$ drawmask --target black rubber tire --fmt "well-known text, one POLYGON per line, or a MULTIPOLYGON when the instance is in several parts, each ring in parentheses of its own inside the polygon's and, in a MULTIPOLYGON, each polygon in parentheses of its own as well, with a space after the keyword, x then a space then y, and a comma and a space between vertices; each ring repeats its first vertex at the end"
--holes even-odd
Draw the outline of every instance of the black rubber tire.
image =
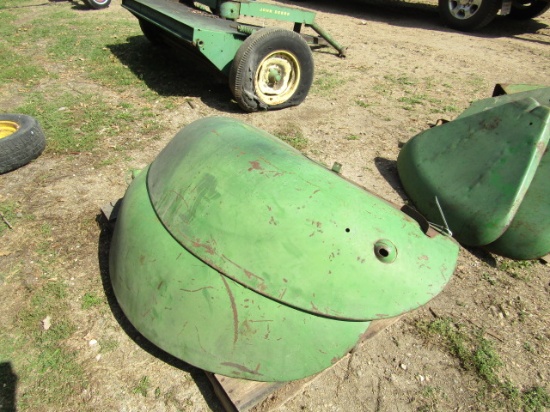
MULTIPOLYGON (((231 66, 229 77, 229 86, 239 106, 248 113, 260 110, 273 110, 298 105, 304 101, 312 84, 314 72, 314 65, 312 53, 306 41, 298 34, 292 31, 278 28, 264 28, 254 33, 246 39, 238 50, 231 66), (262 93, 258 93, 259 87, 268 86, 268 82, 258 82, 258 78, 264 62, 268 61, 273 55, 274 63, 280 56, 284 56, 290 61, 293 68, 288 71, 289 79, 288 83, 283 82, 283 86, 289 84, 290 89, 272 98, 262 93)), ((278 74, 284 77, 287 71, 279 70, 278 74)), ((278 79, 274 84, 273 91, 277 88, 278 79)), ((280 70, 283 66, 277 66, 280 70)))
POLYGON ((139 24, 141 29, 144 35, 150 43, 156 46, 165 46, 165 42, 162 36, 162 30, 154 24, 146 20, 139 18, 139 24))
POLYGON ((438 6, 440 15, 445 24, 454 29, 465 32, 477 30, 489 24, 496 16, 501 6, 501 0, 478 0, 479 5, 470 9, 471 15, 460 17, 458 12, 460 4, 458 0, 438 0, 438 6))
POLYGON ((512 6, 508 17, 515 20, 528 20, 539 16, 543 14, 550 9, 550 1, 534 0, 523 2, 519 0, 512 1, 512 6))
POLYGON ((0 174, 8 172, 18 168, 28 163, 39 156, 45 148, 46 144, 45 136, 36 119, 28 115, 16 114, 0 114, 0 174))
POLYGON ((85 0, 89 7, 96 10, 103 9, 109 7, 111 0, 85 0))

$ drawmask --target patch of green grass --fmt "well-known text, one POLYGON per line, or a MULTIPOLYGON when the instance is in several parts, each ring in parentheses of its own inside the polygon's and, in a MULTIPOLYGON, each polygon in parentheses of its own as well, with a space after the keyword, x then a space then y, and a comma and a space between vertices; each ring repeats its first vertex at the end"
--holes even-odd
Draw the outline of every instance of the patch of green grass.
POLYGON ((32 86, 39 82, 46 72, 43 68, 31 63, 33 61, 16 52, 11 48, 8 49, 5 45, 0 44, 0 84, 17 83, 27 86, 32 86))
POLYGON ((354 101, 356 105, 363 108, 367 108, 372 106, 372 104, 366 102, 363 100, 357 99, 354 101))
POLYGON ((46 151, 56 153, 69 153, 89 151, 95 148, 103 136, 112 136, 129 127, 134 122, 143 118, 145 114, 139 109, 127 109, 121 108, 105 100, 100 96, 93 94, 73 94, 66 92, 60 95, 39 93, 30 94, 27 103, 19 107, 15 111, 32 115, 38 119, 47 137, 47 144, 46 151))
POLYGON ((111 352, 117 349, 119 345, 119 342, 115 339, 103 339, 99 341, 100 348, 100 352, 104 354, 107 353, 111 352))
POLYGON ((50 224, 48 223, 43 223, 40 227, 40 231, 43 237, 44 236, 50 236, 52 232, 52 228, 50 224))
POLYGON ((548 408, 550 408, 550 395, 546 389, 542 387, 534 387, 524 391, 522 395, 522 404, 524 412, 542 412, 548 408))
POLYGON ((413 86, 418 84, 418 81, 406 75, 402 74, 403 75, 386 75, 385 74, 384 79, 394 85, 401 86, 413 86))
POLYGON ((515 279, 524 280, 528 280, 528 276, 525 270, 531 268, 536 262, 532 260, 518 260, 504 259, 498 264, 498 269, 507 273, 511 277, 515 279))
POLYGON ((141 82, 129 69, 113 56, 110 48, 106 46, 105 40, 109 39, 109 46, 126 43, 127 36, 140 33, 139 28, 134 21, 118 18, 112 14, 112 20, 98 20, 93 13, 76 13, 68 8, 46 10, 42 9, 31 18, 18 25, 14 23, 15 19, 5 22, 11 26, 10 30, 6 30, 6 38, 10 44, 24 48, 29 44, 40 44, 40 49, 45 51, 49 59, 58 62, 71 69, 79 69, 87 73, 90 78, 99 81, 103 84, 125 86, 141 82), (44 14, 47 14, 48 24, 44 24, 44 14))
POLYGON ((418 326, 420 331, 427 334, 429 339, 437 336, 446 348, 457 358, 464 369, 471 371, 486 385, 479 395, 482 401, 491 404, 495 401, 503 404, 511 410, 541 412, 550 405, 550 396, 544 387, 536 387, 522 391, 505 378, 499 378, 498 372, 503 364, 491 342, 483 337, 483 331, 466 329, 463 325, 457 324, 450 318, 438 318, 430 322, 419 322, 418 326))
POLYGON ((449 93, 445 90, 441 90, 442 86, 437 84, 432 77, 416 77, 410 74, 402 74, 400 75, 385 75, 383 79, 373 86, 372 90, 388 98, 394 100, 401 105, 402 110, 413 111, 420 109, 426 109, 431 113, 437 114, 448 113, 454 113, 460 110, 455 105, 449 102, 449 93))
POLYGON ((471 335, 461 329, 460 325, 455 325, 451 318, 438 318, 427 325, 426 328, 429 333, 436 334, 443 338, 447 347, 459 360, 462 366, 466 369, 476 372, 477 376, 490 384, 496 383, 496 371, 502 364, 492 346, 491 342, 484 338, 481 332, 471 335))
POLYGON ((133 395, 134 394, 139 394, 143 396, 143 397, 147 397, 148 391, 150 387, 150 382, 148 376, 143 376, 132 390, 133 395))
POLYGON ((328 96, 333 94, 335 90, 346 82, 346 80, 336 73, 332 72, 322 71, 316 75, 313 83, 312 92, 322 96, 328 96))
MULTIPOLYGON (((0 42, 0 84, 13 84, 17 89, 13 107, 9 107, 8 111, 23 113, 36 117, 43 129, 47 138, 46 153, 79 153, 93 150, 104 137, 116 136, 135 126, 136 122, 147 122, 145 129, 150 135, 160 127, 151 108, 124 102, 119 103, 104 92, 103 87, 113 87, 118 91, 127 91, 149 93, 152 99, 158 99, 158 93, 151 93, 144 83, 122 58, 128 46, 128 36, 140 33, 139 26, 132 20, 115 15, 109 20, 97 19, 96 13, 76 13, 71 8, 51 7, 47 6, 26 14, 25 19, 15 18, 12 10, 4 11, 0 7, 0 33, 5 34, 0 42), (75 85, 64 82, 63 88, 53 79, 59 79, 60 73, 66 75, 76 72, 91 80, 75 85), (38 83, 42 84, 39 92, 31 92, 38 83)), ((136 145, 136 141, 129 141, 122 145, 117 145, 118 149, 136 145)), ((13 8, 18 11, 23 5, 23 1, 13 8)))
POLYGON ((493 347, 491 342, 483 337, 481 333, 476 335, 475 342, 475 347, 472 354, 471 362, 477 373, 484 380, 491 384, 497 384, 498 380, 496 372, 502 365, 502 363, 493 347))
POLYGON ((88 309, 95 306, 102 304, 104 301, 103 297, 99 297, 93 293, 88 292, 83 295, 82 300, 82 306, 81 304, 82 309, 88 309))
POLYGON ((435 412, 439 409, 437 407, 439 401, 444 395, 441 389, 437 387, 434 387, 430 385, 426 385, 420 393, 423 399, 423 402, 421 406, 417 408, 417 412, 435 412))
POLYGON ((308 140, 304 136, 302 131, 300 127, 294 124, 288 124, 283 128, 278 130, 273 134, 277 137, 293 147, 298 150, 302 150, 306 148, 308 144, 308 140))
POLYGON ((101 122, 95 122, 94 119, 98 117, 102 118, 102 113, 107 115, 106 105, 99 97, 90 95, 82 96, 77 96, 66 93, 56 98, 47 99, 45 95, 41 93, 32 95, 29 99, 28 103, 18 108, 17 111, 31 115, 37 118, 48 137, 46 151, 51 152, 73 152, 88 151, 95 147, 101 122))
POLYGON ((114 164, 118 160, 114 157, 107 157, 94 164, 95 169, 96 168, 99 168, 107 166, 114 164))
POLYGON ((8 201, 0 202, 0 236, 2 236, 5 231, 10 229, 10 225, 13 229, 13 225, 14 225, 18 219, 16 210, 18 206, 16 202, 8 201))
POLYGON ((352 134, 351 135, 345 136, 344 139, 347 140, 352 141, 356 140, 360 140, 360 137, 356 135, 352 134))
POLYGON ((461 109, 456 106, 452 105, 447 105, 442 107, 444 112, 454 113, 458 113, 461 109))
POLYGON ((398 101, 405 104, 404 108, 410 108, 415 105, 424 105, 426 100, 426 96, 422 94, 416 95, 418 94, 414 94, 412 95, 404 96, 398 99, 398 101))
POLYGON ((467 77, 467 83, 474 89, 473 92, 477 92, 482 91, 486 89, 486 79, 478 75, 472 75, 467 77))
POLYGON ((497 282, 495 278, 491 276, 487 273, 483 273, 482 275, 482 279, 487 281, 489 284, 494 286, 497 282))
POLYGON ((81 392, 87 385, 82 368, 76 360, 76 354, 65 347, 64 341, 74 333, 76 327, 68 318, 67 291, 65 286, 61 281, 47 282, 30 293, 26 307, 20 311, 13 327, 0 333, 0 359, 9 361, 12 365, 14 372, 18 377, 18 410, 57 409, 65 406, 68 399, 81 392))
POLYGON ((533 347, 530 343, 526 341, 526 342, 523 343, 523 346, 524 350, 528 351, 529 352, 533 352, 535 351, 533 347))

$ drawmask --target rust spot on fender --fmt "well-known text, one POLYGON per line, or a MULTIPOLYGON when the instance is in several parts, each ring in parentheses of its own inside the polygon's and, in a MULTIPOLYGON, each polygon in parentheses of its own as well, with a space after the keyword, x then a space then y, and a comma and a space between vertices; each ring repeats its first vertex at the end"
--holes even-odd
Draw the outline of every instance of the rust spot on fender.
POLYGON ((250 161, 251 166, 248 170, 249 172, 255 170, 263 170, 263 169, 260 164, 259 161, 250 161))
POLYGON ((206 289, 211 289, 214 287, 210 286, 205 286, 207 287, 203 287, 196 289, 187 289, 181 288, 179 289, 185 292, 189 292, 191 293, 200 291, 206 289))
POLYGON ((230 300, 233 317, 234 334, 233 341, 235 345, 238 340, 238 328, 239 322, 238 317, 238 313, 234 297, 226 280, 225 279, 224 275, 220 274, 220 276, 223 282, 228 294, 230 300))
POLYGON ((211 255, 215 255, 216 253, 215 249, 210 245, 208 244, 204 244, 197 241, 194 241, 193 243, 193 247, 197 248, 201 248, 205 250, 205 252, 211 255))
POLYGON ((252 279, 253 278, 257 279, 263 283, 264 283, 264 279, 262 277, 258 276, 251 272, 246 269, 243 269, 244 273, 247 277, 248 279, 252 279))

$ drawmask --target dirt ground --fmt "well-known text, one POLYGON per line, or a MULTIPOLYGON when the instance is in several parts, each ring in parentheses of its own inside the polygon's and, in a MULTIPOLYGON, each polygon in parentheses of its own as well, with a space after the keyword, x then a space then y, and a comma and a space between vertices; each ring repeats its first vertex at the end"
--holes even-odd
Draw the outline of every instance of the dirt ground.
MULTIPOLYGON (((529 22, 513 22, 501 17, 485 29, 468 35, 442 27, 434 4, 312 0, 298 5, 318 12, 318 23, 348 47, 346 59, 337 58, 330 49, 315 51, 316 80, 306 101, 300 106, 279 111, 245 114, 237 109, 226 86, 212 83, 200 70, 190 66, 182 69, 182 85, 176 92, 160 86, 155 73, 142 73, 144 83, 159 93, 159 100, 169 95, 179 103, 171 110, 156 114, 163 124, 155 139, 145 142, 138 129, 104 141, 100 151, 61 156, 47 153, 25 167, 0 177, 0 201, 11 200, 23 205, 24 211, 51 225, 49 239, 57 254, 57 276, 65 281, 74 299, 70 306, 78 330, 66 340, 67 347, 74 350, 89 382, 65 410, 176 411, 219 411, 223 410, 202 372, 157 350, 133 330, 117 307, 109 288, 107 262, 109 235, 102 224, 96 224, 102 205, 124 196, 129 170, 147 166, 180 128, 194 120, 213 115, 232 116, 275 134, 299 131, 306 140, 305 154, 326 164, 341 163, 343 175, 388 200, 401 205, 406 197, 399 185, 395 164, 400 145, 441 118, 453 119, 473 101, 490 96, 495 83, 550 84, 550 13, 529 22), (80 297, 90 289, 106 295, 106 310, 82 311, 80 297), (116 349, 102 354, 93 341, 116 341, 116 349), (134 139, 140 146, 118 154, 113 148, 134 139), (145 375, 150 385, 146 396, 133 390, 145 375), (115 161, 99 167, 100 156, 114 156, 115 161)), ((537 261, 522 266, 480 250, 461 248, 457 271, 446 289, 426 306, 408 315, 364 344, 347 363, 339 365, 299 391, 278 410, 285 411, 456 411, 508 409, 491 404, 491 394, 479 395, 484 384, 442 345, 419 332, 418 323, 445 316, 484 331, 503 363, 498 375, 520 389, 547 385, 550 375, 550 287, 549 266, 537 261)), ((21 222, 2 236, 0 263, 5 269, 16 262, 26 262, 0 281, 2 308, 0 324, 10 325, 10 315, 17 313, 26 293, 42 277, 26 228, 36 228, 37 222, 21 222)), ((111 14, 127 15, 128 21, 136 20, 115 0, 109 9, 97 12, 100 16, 111 14)), ((63 80, 70 87, 96 87, 77 75, 63 80)), ((113 48, 113 57, 132 67, 128 54, 113 48)), ((127 50, 139 53, 134 39, 130 37, 127 50)), ((11 106, 4 95, 0 107, 3 111, 11 106)), ((272 399, 256 409, 266 411, 272 399)), ((117 96, 121 101, 133 96, 117 96)))

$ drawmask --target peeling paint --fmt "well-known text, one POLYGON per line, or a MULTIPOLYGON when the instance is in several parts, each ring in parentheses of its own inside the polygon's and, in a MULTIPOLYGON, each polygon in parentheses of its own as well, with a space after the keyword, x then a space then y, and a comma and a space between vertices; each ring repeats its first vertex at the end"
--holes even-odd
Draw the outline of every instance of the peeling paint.
POLYGON ((248 170, 249 172, 255 170, 264 170, 261 166, 261 165, 259 161, 249 161, 249 162, 251 166, 248 170))

